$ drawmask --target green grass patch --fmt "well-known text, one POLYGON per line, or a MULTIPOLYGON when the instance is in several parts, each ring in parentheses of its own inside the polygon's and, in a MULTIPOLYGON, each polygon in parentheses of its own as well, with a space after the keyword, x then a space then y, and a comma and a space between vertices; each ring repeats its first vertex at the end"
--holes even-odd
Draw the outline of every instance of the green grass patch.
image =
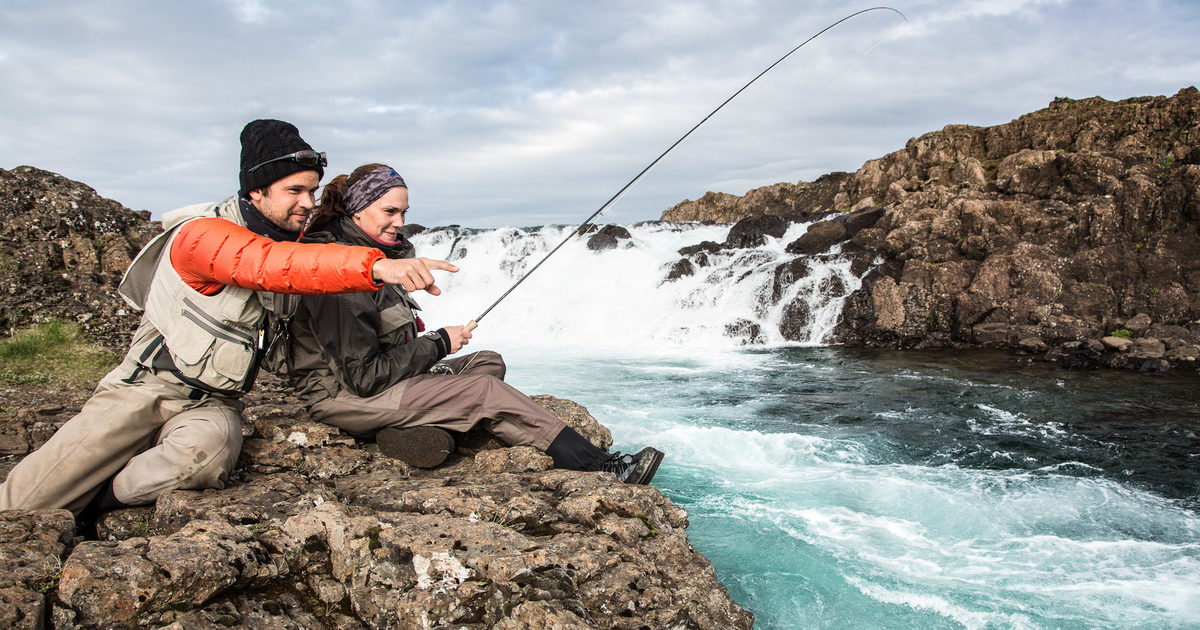
POLYGON ((1114 337, 1123 338, 1132 338, 1135 334, 1129 330, 1124 328, 1120 328, 1111 332, 1110 336, 1114 337))
POLYGON ((82 339, 78 327, 72 323, 55 320, 19 331, 12 337, 0 342, 0 383, 16 385, 59 383, 70 386, 92 386, 119 363, 121 356, 82 339))

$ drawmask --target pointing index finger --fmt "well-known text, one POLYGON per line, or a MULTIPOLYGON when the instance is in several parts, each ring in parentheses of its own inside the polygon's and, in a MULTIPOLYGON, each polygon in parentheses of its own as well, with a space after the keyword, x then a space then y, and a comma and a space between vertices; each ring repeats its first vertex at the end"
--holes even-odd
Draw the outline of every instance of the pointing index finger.
POLYGON ((448 262, 434 259, 422 258, 427 268, 432 269, 444 270, 452 272, 456 272, 460 269, 455 265, 448 262))

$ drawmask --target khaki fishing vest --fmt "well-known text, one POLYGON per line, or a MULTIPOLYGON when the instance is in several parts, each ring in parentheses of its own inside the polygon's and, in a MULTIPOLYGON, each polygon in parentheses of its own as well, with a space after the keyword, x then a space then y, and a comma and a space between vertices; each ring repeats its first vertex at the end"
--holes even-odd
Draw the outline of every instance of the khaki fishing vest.
MULTIPOLYGON (((169 373, 185 384, 202 391, 236 397, 250 389, 257 373, 268 312, 262 302, 275 306, 283 296, 227 285, 213 296, 205 295, 191 288, 171 265, 169 251, 179 227, 188 221, 204 217, 220 217, 244 226, 236 195, 218 203, 197 204, 169 212, 163 218, 164 231, 142 249, 126 271, 118 290, 128 304, 144 311, 142 324, 127 355, 145 369, 169 373)), ((294 307, 295 300, 286 300, 294 307)))

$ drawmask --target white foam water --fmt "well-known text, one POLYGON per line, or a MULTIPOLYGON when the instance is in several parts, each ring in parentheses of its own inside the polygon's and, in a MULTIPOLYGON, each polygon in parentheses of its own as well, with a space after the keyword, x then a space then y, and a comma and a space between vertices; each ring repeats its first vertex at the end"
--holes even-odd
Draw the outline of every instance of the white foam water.
MULTIPOLYGON (((826 341, 834 328, 844 296, 860 286, 860 279, 850 273, 850 261, 835 254, 808 260, 810 273, 787 284, 775 281, 780 266, 798 258, 783 249, 808 226, 796 223, 779 239, 769 237, 762 247, 725 250, 704 254, 707 264, 695 267, 695 273, 667 281, 671 266, 681 259, 678 249, 705 241, 724 242, 729 226, 653 222, 627 227, 633 237, 606 251, 589 251, 586 237, 573 237, 490 313, 479 330, 480 339, 520 336, 532 345, 620 349, 632 346, 707 349, 738 347, 751 340, 760 345, 817 345, 826 341), (803 334, 790 341, 779 331, 784 308, 801 299, 809 312, 803 334), (748 330, 752 326, 759 334, 730 334, 730 329, 748 330)), ((479 231, 448 229, 419 234, 412 239, 419 255, 452 261, 462 269, 456 274, 437 274, 445 296, 420 298, 432 322, 465 322, 475 317, 575 228, 549 226, 524 230, 510 228, 479 231)))

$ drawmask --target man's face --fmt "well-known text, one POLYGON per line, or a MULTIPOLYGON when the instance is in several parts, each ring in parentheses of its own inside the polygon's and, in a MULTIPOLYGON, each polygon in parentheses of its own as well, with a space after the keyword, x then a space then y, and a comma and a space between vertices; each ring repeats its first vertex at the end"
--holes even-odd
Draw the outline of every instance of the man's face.
POLYGON ((274 182, 267 189, 249 191, 250 200, 265 218, 281 229, 296 232, 302 229, 315 205, 314 194, 319 185, 319 178, 316 171, 307 170, 294 173, 274 182))

